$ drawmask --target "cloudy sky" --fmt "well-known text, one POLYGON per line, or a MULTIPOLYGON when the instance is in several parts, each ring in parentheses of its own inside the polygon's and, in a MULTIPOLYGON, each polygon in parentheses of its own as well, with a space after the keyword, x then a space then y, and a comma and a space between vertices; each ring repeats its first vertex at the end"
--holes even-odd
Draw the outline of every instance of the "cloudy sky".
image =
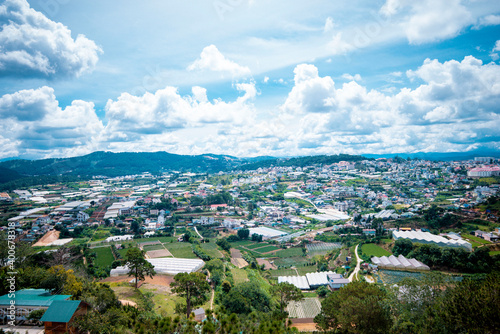
POLYGON ((353 154, 374 153, 451 152, 485 149, 500 150, 500 2, 489 0, 356 0, 352 1, 310 0, 198 0, 184 1, 146 0, 142 1, 72 0, 0 0, 0 159, 11 157, 38 158, 75 156, 97 151, 165 151, 181 154, 217 153, 244 157, 261 155, 284 156, 347 153, 353 154))

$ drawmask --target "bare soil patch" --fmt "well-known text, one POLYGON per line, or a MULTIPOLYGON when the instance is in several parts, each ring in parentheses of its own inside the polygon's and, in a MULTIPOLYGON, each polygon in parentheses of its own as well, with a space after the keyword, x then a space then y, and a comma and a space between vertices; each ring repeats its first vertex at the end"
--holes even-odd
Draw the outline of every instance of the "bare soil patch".
POLYGON ((156 258, 169 257, 173 257, 173 256, 168 249, 163 249, 161 250, 156 250, 148 251, 146 254, 146 256, 152 259, 156 258))
POLYGON ((249 265, 248 264, 243 258, 242 258, 231 258, 231 263, 241 269, 249 265))
POLYGON ((33 247, 42 246, 46 246, 51 243, 59 239, 60 231, 56 231, 54 230, 46 233, 38 242, 33 245, 33 247))
POLYGON ((231 257, 234 258, 242 258, 242 254, 240 250, 233 248, 230 249, 231 255, 231 257))
POLYGON ((277 267, 269 262, 268 260, 260 258, 256 258, 257 262, 259 265, 260 266, 265 265, 265 269, 277 269, 277 267))
MULTIPOLYGON (((173 276, 161 275, 156 275, 152 277, 154 278, 146 277, 146 278, 144 282, 145 283, 162 286, 170 287, 170 282, 171 284, 174 280, 173 276)), ((119 276, 117 277, 109 277, 100 281, 100 282, 104 283, 121 282, 128 282, 134 278, 130 276, 129 277, 125 276, 119 276)))

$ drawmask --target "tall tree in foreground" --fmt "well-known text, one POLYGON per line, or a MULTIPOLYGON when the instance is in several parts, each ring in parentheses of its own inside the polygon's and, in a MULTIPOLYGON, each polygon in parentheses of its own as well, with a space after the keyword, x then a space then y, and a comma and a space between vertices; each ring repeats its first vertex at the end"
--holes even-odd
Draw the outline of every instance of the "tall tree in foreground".
POLYGON ((126 260, 129 271, 128 276, 135 276, 135 286, 137 290, 139 280, 144 280, 146 275, 152 278, 156 273, 152 264, 145 260, 144 256, 144 252, 138 248, 130 248, 126 254, 126 260))
POLYGON ((283 313, 285 308, 290 301, 298 301, 303 299, 302 291, 292 284, 287 282, 283 282, 276 285, 272 286, 271 290, 272 294, 278 298, 281 313, 283 313))
POLYGON ((341 329, 342 333, 388 333, 391 326, 391 319, 389 309, 385 307, 383 302, 386 296, 385 292, 375 285, 362 281, 357 281, 349 284, 334 293, 332 293, 322 301, 322 308, 321 313, 314 318, 318 328, 325 330, 341 329))
POLYGON ((443 300, 442 306, 438 310, 441 314, 441 318, 445 327, 452 333, 475 333, 479 334, 500 333, 500 273, 495 272, 488 275, 485 279, 479 280, 465 279, 454 288, 447 290, 443 300))
POLYGON ((191 273, 179 273, 174 276, 175 281, 171 283, 172 291, 182 297, 186 299, 186 314, 188 318, 193 308, 203 304, 205 300, 205 294, 210 290, 210 286, 206 280, 206 276, 204 274, 197 272, 191 273))

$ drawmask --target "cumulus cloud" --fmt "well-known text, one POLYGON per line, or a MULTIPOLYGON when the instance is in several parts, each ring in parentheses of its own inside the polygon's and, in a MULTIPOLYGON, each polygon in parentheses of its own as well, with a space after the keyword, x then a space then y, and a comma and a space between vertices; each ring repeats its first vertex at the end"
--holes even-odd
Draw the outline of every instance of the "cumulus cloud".
POLYGON ((37 152, 45 155, 50 152, 54 154, 56 152, 66 155, 74 155, 75 150, 86 153, 90 152, 95 141, 104 127, 96 115, 93 103, 79 100, 74 101, 64 109, 60 107, 52 88, 44 86, 38 89, 22 90, 13 94, 4 95, 0 99, 0 132, 1 141, 9 142, 0 151, 1 156, 14 152, 18 155, 23 155, 29 152, 37 152))
POLYGON ((98 60, 98 56, 101 50, 93 41, 88 39, 83 35, 79 35, 73 40, 70 30, 60 23, 53 22, 41 13, 32 9, 26 0, 6 0, 0 7, 0 74, 7 75, 38 77, 78 76, 85 72, 90 71, 94 68, 98 60))
POLYGON ((461 2, 461 0, 425 0, 421 1, 399 0, 386 0, 385 4, 381 7, 380 12, 387 17, 391 17, 395 20, 399 20, 408 40, 412 44, 419 44, 438 41, 454 37, 458 35, 464 28, 474 23, 472 15, 466 7, 461 2))
POLYGON ((250 76, 251 72, 248 67, 242 66, 233 61, 228 59, 219 51, 215 45, 211 45, 204 48, 200 55, 200 57, 187 67, 189 71, 200 70, 206 70, 215 72, 219 72, 225 74, 229 74, 234 77, 243 77, 250 76))
POLYGON ((133 141, 148 135, 157 135, 186 128, 201 127, 208 124, 229 124, 236 125, 241 124, 254 114, 253 106, 250 102, 258 94, 253 82, 236 84, 236 89, 244 94, 231 103, 220 100, 209 101, 205 87, 192 87, 192 96, 181 96, 175 87, 167 87, 152 93, 146 93, 142 96, 135 96, 125 93, 118 97, 118 101, 108 100, 106 107, 106 117, 108 121, 104 134, 107 141, 133 141))
POLYGON ((388 95, 376 90, 369 90, 352 80, 337 88, 330 76, 320 77, 315 66, 302 64, 295 68, 295 84, 281 108, 282 114, 279 119, 283 122, 296 149, 317 146, 326 150, 340 147, 349 148, 357 152, 372 152, 433 151, 462 150, 477 147, 478 143, 487 143, 498 146, 498 135, 494 135, 491 129, 496 129, 500 123, 500 112, 497 107, 500 102, 500 66, 493 63, 483 64, 479 59, 469 56, 460 61, 455 60, 443 62, 427 59, 419 69, 407 72, 407 76, 415 82, 420 83, 415 89, 403 88, 397 93, 388 95))
POLYGON ((166 87, 155 92, 142 95, 121 94, 117 99, 109 100, 105 108, 106 126, 97 118, 92 102, 74 101, 67 107, 61 109, 51 87, 20 91, 0 97, 0 157, 30 152, 58 155, 82 154, 92 150, 131 151, 154 151, 163 150, 181 154, 220 153, 242 156, 269 155, 293 155, 345 153, 374 153, 436 151, 463 151, 481 147, 499 148, 498 126, 500 122, 500 65, 484 62, 469 55, 460 61, 454 60, 443 62, 427 59, 418 68, 402 73, 393 73, 394 78, 405 76, 414 83, 411 87, 388 93, 368 88, 354 80, 337 85, 330 76, 320 74, 316 65, 300 64, 294 70, 293 86, 282 105, 268 110, 256 109, 253 101, 260 95, 254 82, 236 83, 232 87, 241 94, 231 101, 210 98, 205 87, 194 86, 188 95, 181 95, 175 87, 166 87))

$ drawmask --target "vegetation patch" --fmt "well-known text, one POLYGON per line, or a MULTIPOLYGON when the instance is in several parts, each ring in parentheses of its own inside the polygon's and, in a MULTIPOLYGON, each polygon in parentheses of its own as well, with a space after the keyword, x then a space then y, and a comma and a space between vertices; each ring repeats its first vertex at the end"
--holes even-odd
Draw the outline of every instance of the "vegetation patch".
POLYGON ((174 257, 179 258, 189 258, 194 259, 199 258, 193 253, 192 249, 192 245, 189 243, 179 242, 175 242, 177 243, 173 243, 165 245, 166 248, 171 252, 174 257))
POLYGON ((248 277, 247 272, 243 269, 235 268, 231 268, 231 272, 235 284, 244 283, 242 282, 248 281, 248 277))
POLYGON ((260 253, 264 253, 278 250, 280 249, 274 246, 265 246, 267 247, 263 247, 253 250, 260 253))
POLYGON ((363 244, 361 248, 361 251, 366 255, 370 257, 375 256, 379 257, 384 256, 390 256, 392 253, 375 244, 363 244))
POLYGON ((276 252, 275 256, 282 258, 291 257, 296 257, 303 256, 303 253, 302 248, 290 248, 282 250, 276 252))
POLYGON ((96 248, 92 249, 92 252, 96 253, 96 255, 95 264, 100 267, 104 268, 112 265, 112 263, 114 260, 114 258, 110 247, 99 247, 101 248, 96 248))

